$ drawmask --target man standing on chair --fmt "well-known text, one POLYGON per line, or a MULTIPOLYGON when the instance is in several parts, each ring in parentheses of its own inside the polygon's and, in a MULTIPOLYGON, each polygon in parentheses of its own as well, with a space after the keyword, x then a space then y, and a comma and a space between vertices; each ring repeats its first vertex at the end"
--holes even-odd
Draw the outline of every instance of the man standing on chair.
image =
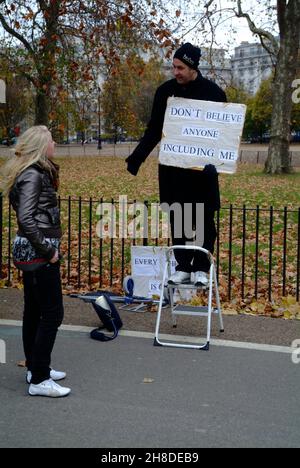
MULTIPOLYGON (((130 156, 126 159, 128 171, 133 175, 137 175, 139 168, 161 139, 167 100, 170 96, 192 99, 220 102, 227 102, 226 96, 222 89, 213 82, 203 77, 198 69, 201 54, 201 50, 189 43, 185 43, 175 53, 173 59, 173 73, 175 78, 167 81, 158 88, 155 94, 150 122, 139 144, 130 156)), ((218 174, 214 165, 206 165, 203 170, 186 169, 159 164, 159 173, 160 202, 170 206, 175 203, 179 203, 183 208, 185 203, 192 204, 194 214, 196 203, 204 204, 204 242, 202 247, 213 253, 217 233, 214 220, 215 211, 220 210, 220 200, 218 178, 218 174)), ((168 281, 173 284, 191 283, 191 273, 194 273, 194 283, 198 286, 206 286, 208 282, 207 274, 209 270, 210 263, 206 255, 202 252, 191 250, 178 249, 174 251, 177 264, 176 271, 168 281)), ((173 245, 185 245, 191 240, 186 237, 184 228, 180 238, 176 237, 175 223, 174 216, 170 216, 173 245)))

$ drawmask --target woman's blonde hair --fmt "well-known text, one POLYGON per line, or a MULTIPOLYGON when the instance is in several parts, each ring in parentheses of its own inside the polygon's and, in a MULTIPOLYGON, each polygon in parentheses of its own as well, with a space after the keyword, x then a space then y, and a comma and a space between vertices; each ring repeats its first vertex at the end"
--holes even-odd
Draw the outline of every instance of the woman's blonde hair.
POLYGON ((14 155, 9 158, 2 171, 2 176, 1 187, 4 194, 8 194, 13 186, 16 179, 22 172, 30 166, 36 163, 43 167, 51 172, 53 168, 47 156, 47 151, 48 145, 52 138, 51 134, 47 127, 42 125, 34 126, 25 131, 18 139, 15 149, 14 155))

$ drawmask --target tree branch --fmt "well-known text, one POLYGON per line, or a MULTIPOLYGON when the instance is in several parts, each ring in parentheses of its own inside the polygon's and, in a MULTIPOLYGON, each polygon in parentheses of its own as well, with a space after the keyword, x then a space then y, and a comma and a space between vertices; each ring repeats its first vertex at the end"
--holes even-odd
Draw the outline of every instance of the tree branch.
POLYGON ((35 85, 35 81, 33 77, 28 73, 24 71, 24 65, 20 64, 11 57, 1 52, 0 53, 0 58, 13 65, 13 68, 11 67, 8 69, 12 72, 17 72, 24 77, 30 82, 34 85, 35 85))
POLYGON ((286 11, 287 3, 286 5, 286 0, 277 0, 277 12, 279 28, 280 33, 284 33, 285 28, 285 24, 284 19, 286 11))
MULTIPOLYGON (((210 19, 212 14, 209 10, 209 8, 213 3, 216 0, 210 0, 204 5, 204 9, 206 10, 203 14, 189 30, 184 33, 181 37, 182 40, 185 36, 186 36, 192 31, 206 18, 207 18, 210 25, 211 27, 211 21, 210 19)), ((214 35, 213 31, 213 27, 211 30, 212 31, 212 35, 214 35)), ((176 31, 172 31, 173 33, 176 31)), ((213 38, 212 41, 213 43, 213 38)))
POLYGON ((17 39, 21 42, 22 42, 25 47, 29 52, 32 55, 34 55, 34 52, 29 42, 20 34, 8 25, 2 13, 0 13, 0 21, 4 29, 11 35, 17 39))
POLYGON ((244 12, 241 4, 242 0, 237 0, 237 3, 238 11, 234 10, 237 17, 240 18, 245 18, 247 21, 249 28, 253 34, 257 34, 259 37, 262 45, 271 55, 276 56, 277 56, 279 49, 277 42, 275 38, 272 34, 265 30, 261 28, 258 28, 252 20, 249 14, 244 12), (272 46, 272 49, 268 46, 264 40, 264 39, 268 41, 269 41, 272 46))

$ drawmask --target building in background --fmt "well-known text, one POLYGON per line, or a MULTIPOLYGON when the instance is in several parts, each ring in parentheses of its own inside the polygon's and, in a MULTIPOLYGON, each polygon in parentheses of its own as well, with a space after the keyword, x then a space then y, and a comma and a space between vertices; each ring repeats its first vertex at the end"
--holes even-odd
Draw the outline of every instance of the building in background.
POLYGON ((258 90, 262 82, 272 75, 273 67, 272 60, 270 55, 263 47, 260 43, 250 43, 244 40, 239 46, 234 48, 234 55, 231 59, 231 69, 233 82, 237 87, 241 87, 250 94, 254 95, 258 90))
POLYGON ((226 51, 225 49, 207 48, 201 48, 202 54, 200 62, 199 68, 203 76, 215 82, 223 88, 231 84, 232 78, 231 68, 231 64, 230 59, 225 57, 226 51))

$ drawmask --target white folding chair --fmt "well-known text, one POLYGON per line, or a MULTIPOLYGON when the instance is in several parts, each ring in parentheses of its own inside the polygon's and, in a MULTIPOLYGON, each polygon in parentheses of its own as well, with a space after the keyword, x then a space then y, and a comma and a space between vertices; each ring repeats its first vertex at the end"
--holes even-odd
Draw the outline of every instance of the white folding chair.
POLYGON ((222 313, 214 259, 211 253, 207 250, 201 247, 195 246, 172 246, 167 249, 166 254, 166 262, 164 270, 160 299, 156 323, 154 343, 154 346, 159 346, 178 347, 205 350, 208 351, 209 349, 211 329, 212 315, 213 314, 219 315, 220 331, 224 332, 222 313), (174 289, 201 289, 193 284, 194 283, 172 285, 167 283, 171 273, 171 259, 173 251, 177 249, 181 249, 198 250, 206 254, 210 262, 209 279, 209 283, 208 287, 202 287, 202 289, 208 289, 208 302, 207 306, 193 306, 177 304, 176 306, 174 303, 174 289), (182 344, 177 342, 167 341, 162 341, 159 336, 162 310, 164 295, 164 287, 167 287, 169 291, 170 305, 173 323, 173 327, 177 326, 176 316, 179 315, 198 316, 207 317, 207 326, 206 341, 203 345, 197 344, 182 344), (213 308, 213 294, 215 297, 217 307, 213 308))

